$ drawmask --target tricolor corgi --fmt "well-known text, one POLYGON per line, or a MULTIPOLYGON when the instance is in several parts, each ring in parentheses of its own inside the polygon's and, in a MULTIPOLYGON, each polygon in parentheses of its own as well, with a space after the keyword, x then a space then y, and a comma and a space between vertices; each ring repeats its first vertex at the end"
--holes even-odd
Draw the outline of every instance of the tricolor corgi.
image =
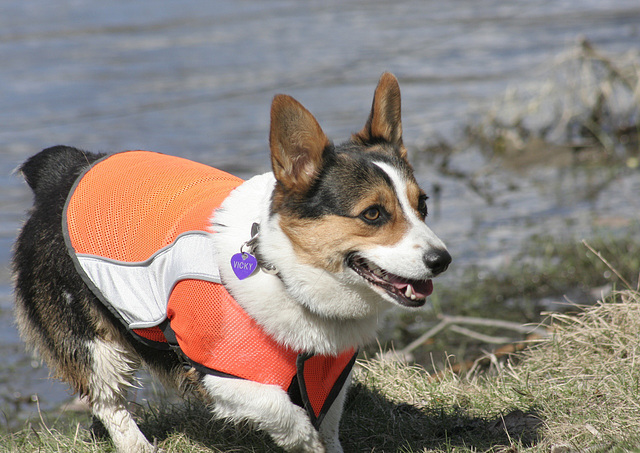
POLYGON ((328 139, 312 114, 290 96, 276 95, 271 108, 270 144, 272 172, 243 181, 215 168, 176 157, 144 151, 99 155, 64 146, 49 148, 27 160, 20 169, 35 195, 33 208, 17 240, 14 258, 17 322, 23 339, 41 355, 53 373, 89 401, 94 417, 103 424, 119 452, 146 452, 154 450, 127 410, 126 394, 140 366, 145 366, 163 382, 204 399, 216 417, 249 424, 267 432, 284 450, 306 452, 341 452, 338 429, 344 401, 358 348, 374 339, 380 314, 390 306, 421 308, 433 290, 432 279, 446 270, 452 260, 444 244, 425 223, 427 196, 415 180, 402 139, 400 90, 396 78, 385 72, 376 88, 371 112, 364 128, 338 147, 328 139))

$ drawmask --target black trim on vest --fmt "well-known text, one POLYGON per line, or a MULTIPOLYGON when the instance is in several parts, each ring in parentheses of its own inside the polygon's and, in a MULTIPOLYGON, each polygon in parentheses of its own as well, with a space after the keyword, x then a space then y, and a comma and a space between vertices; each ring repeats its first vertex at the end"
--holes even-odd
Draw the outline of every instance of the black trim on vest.
POLYGON ((216 376, 226 378, 235 379, 248 380, 247 379, 231 374, 219 371, 205 366, 199 363, 194 361, 183 354, 190 366, 194 368, 198 371, 204 374, 216 376))
POLYGON ((170 321, 167 319, 163 320, 158 326, 167 341, 168 345, 172 348, 180 348, 177 340, 176 335, 170 325, 170 321))
POLYGON ((325 400, 318 416, 316 416, 311 403, 309 399, 304 378, 304 363, 315 355, 311 354, 299 354, 297 360, 297 375, 295 381, 299 388, 299 393, 303 403, 303 407, 307 412, 314 427, 318 430, 327 413, 343 388, 346 381, 355 363, 358 354, 357 350, 341 373, 325 400))
MULTIPOLYGON (((160 350, 167 351, 172 349, 169 343, 165 342, 160 342, 149 339, 140 335, 133 330, 127 328, 127 330, 132 336, 135 340, 149 347, 160 350)), ((138 330, 145 330, 143 329, 135 329, 138 330)), ((126 328, 126 324, 122 323, 124 324, 126 328)))
POLYGON ((306 410, 302 396, 302 394, 298 380, 298 374, 294 375, 290 384, 287 390, 287 393, 292 403, 306 410))

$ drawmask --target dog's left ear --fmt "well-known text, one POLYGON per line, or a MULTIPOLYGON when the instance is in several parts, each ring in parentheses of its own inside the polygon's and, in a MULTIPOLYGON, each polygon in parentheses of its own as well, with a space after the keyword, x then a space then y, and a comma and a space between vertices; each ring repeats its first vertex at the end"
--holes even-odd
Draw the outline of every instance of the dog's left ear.
POLYGON ((381 140, 393 145, 399 154, 401 158, 406 158, 407 151, 403 145, 402 135, 401 112, 401 98, 399 85, 395 76, 392 73, 384 72, 380 79, 374 95, 373 103, 370 115, 364 128, 352 138, 366 144, 381 140))
POLYGON ((303 106, 299 102, 287 95, 276 95, 273 101, 271 112, 270 145, 272 166, 275 178, 288 190, 297 193, 303 193, 309 188, 320 171, 324 150, 332 144, 322 130, 314 116, 303 106))

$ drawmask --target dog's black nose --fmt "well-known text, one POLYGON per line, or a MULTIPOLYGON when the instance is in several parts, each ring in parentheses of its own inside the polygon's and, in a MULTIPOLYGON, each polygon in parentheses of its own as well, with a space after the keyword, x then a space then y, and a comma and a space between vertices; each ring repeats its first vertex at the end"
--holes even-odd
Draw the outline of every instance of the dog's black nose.
POLYGON ((447 250, 434 250, 436 251, 431 251, 425 254, 424 259, 425 264, 432 272, 434 276, 435 276, 447 270, 448 267, 452 260, 451 256, 447 250))

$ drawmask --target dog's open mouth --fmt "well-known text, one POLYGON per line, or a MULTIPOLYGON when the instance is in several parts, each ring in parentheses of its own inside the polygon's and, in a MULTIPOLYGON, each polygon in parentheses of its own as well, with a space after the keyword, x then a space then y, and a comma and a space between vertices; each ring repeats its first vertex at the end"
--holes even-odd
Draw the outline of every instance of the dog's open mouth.
POLYGON ((419 307, 425 304, 426 298, 433 292, 433 285, 431 279, 423 280, 414 280, 401 277, 388 272, 371 262, 354 254, 348 257, 347 262, 348 266, 372 285, 382 289, 392 296, 402 305, 409 307, 419 307))

